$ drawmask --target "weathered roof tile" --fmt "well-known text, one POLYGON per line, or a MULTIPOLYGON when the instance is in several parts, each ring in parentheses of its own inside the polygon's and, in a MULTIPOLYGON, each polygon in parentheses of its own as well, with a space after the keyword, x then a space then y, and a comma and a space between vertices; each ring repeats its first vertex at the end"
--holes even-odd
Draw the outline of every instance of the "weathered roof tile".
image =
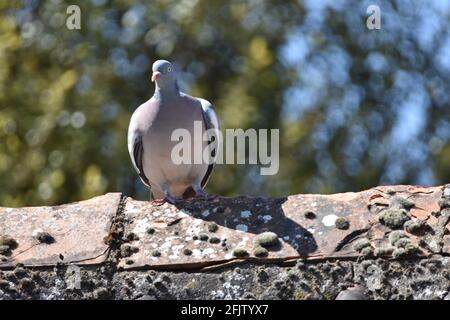
POLYGON ((5 257, 7 261, 0 261, 0 268, 5 268, 13 266, 19 262, 27 266, 41 266, 54 265, 59 262, 65 263, 90 264, 100 263, 105 260, 108 247, 102 239, 108 234, 112 217, 116 214, 121 197, 121 193, 110 193, 88 200, 59 206, 49 207, 5 208, 0 208, 0 236, 7 235, 14 239, 19 244, 5 257), (45 234, 52 237, 54 241, 39 241, 39 234, 45 234))
POLYGON ((383 225, 379 218, 380 212, 392 207, 392 210, 402 210, 409 220, 415 221, 422 220, 433 228, 437 220, 433 217, 432 213, 439 210, 439 200, 442 194, 442 187, 427 188, 408 186, 391 186, 374 188, 363 192, 328 195, 297 195, 279 199, 238 197, 232 199, 226 198, 218 198, 214 200, 197 199, 182 201, 175 206, 166 204, 159 207, 152 206, 150 202, 136 201, 128 197, 124 212, 129 222, 126 226, 126 231, 136 233, 139 239, 131 243, 140 249, 131 256, 132 261, 123 259, 118 264, 125 269, 150 267, 155 268, 184 268, 208 266, 243 259, 257 261, 282 262, 300 258, 314 260, 342 257, 348 258, 377 253, 388 254, 390 258, 397 258, 410 254, 417 256, 426 256, 434 252, 422 244, 437 239, 431 239, 429 234, 407 234, 407 240, 403 240, 399 248, 381 249, 390 246, 388 236, 392 232, 391 225, 383 225), (268 249, 268 256, 256 254, 258 247, 254 241, 256 235, 269 231, 277 234, 280 240, 277 246, 268 249), (360 250, 352 245, 360 238, 368 238, 370 247, 360 250), (219 244, 201 240, 205 234, 209 237, 214 236, 220 239, 219 244), (335 225, 338 218, 344 218, 348 224, 345 229, 335 225), (237 257, 232 253, 236 247, 245 250, 248 254, 237 257), (217 225, 214 232, 207 230, 212 221, 217 225), (314 212, 314 217, 305 215, 305 212, 314 212), (156 249, 160 255, 152 254, 156 249), (406 209, 400 208, 405 203, 406 209))

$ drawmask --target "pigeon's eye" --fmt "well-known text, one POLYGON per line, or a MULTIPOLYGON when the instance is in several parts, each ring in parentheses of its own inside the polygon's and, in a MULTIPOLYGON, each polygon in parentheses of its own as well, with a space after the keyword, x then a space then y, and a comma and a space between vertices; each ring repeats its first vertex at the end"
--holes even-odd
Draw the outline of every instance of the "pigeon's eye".
POLYGON ((169 73, 173 71, 172 67, 169 66, 167 69, 168 74, 169 73))

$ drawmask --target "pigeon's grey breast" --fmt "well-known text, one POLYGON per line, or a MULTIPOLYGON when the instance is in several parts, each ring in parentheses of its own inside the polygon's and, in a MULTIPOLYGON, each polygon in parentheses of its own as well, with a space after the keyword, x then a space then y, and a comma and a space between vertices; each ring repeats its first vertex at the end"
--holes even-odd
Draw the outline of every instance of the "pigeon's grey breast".
POLYGON ((203 188, 206 184, 216 161, 219 142, 219 122, 213 107, 207 100, 196 98, 180 92, 178 95, 169 95, 158 97, 154 97, 137 108, 131 117, 128 135, 128 148, 133 165, 144 184, 150 187, 153 195, 157 198, 164 197, 165 188, 169 187, 173 195, 187 197, 196 195, 192 186, 198 184, 203 188), (191 137, 196 138, 190 142, 195 145, 200 144, 202 149, 209 148, 211 157, 209 163, 197 163, 193 162, 178 164, 173 163, 171 158, 172 152, 179 141, 173 141, 171 135, 177 129, 184 129, 191 133, 191 137), (195 121, 203 122, 202 130, 208 130, 209 143, 202 140, 203 133, 199 136, 194 133, 195 121))

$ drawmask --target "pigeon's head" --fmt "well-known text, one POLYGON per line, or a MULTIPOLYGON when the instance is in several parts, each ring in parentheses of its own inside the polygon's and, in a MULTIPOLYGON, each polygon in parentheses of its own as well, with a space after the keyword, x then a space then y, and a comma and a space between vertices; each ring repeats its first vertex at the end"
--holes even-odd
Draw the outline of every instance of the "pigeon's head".
POLYGON ((153 73, 151 78, 152 82, 155 81, 160 88, 169 88, 176 85, 176 72, 174 67, 169 61, 163 60, 158 60, 153 63, 152 69, 153 73))

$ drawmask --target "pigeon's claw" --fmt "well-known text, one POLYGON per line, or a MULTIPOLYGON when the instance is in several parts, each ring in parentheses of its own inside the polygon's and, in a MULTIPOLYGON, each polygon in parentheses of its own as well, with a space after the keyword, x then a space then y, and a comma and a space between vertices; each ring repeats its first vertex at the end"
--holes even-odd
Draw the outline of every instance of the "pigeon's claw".
POLYGON ((196 191, 195 196, 195 197, 199 197, 208 198, 208 194, 201 189, 200 189, 196 191))
POLYGON ((171 195, 169 194, 167 194, 165 198, 163 199, 167 202, 173 205, 175 205, 177 201, 177 199, 171 195))

